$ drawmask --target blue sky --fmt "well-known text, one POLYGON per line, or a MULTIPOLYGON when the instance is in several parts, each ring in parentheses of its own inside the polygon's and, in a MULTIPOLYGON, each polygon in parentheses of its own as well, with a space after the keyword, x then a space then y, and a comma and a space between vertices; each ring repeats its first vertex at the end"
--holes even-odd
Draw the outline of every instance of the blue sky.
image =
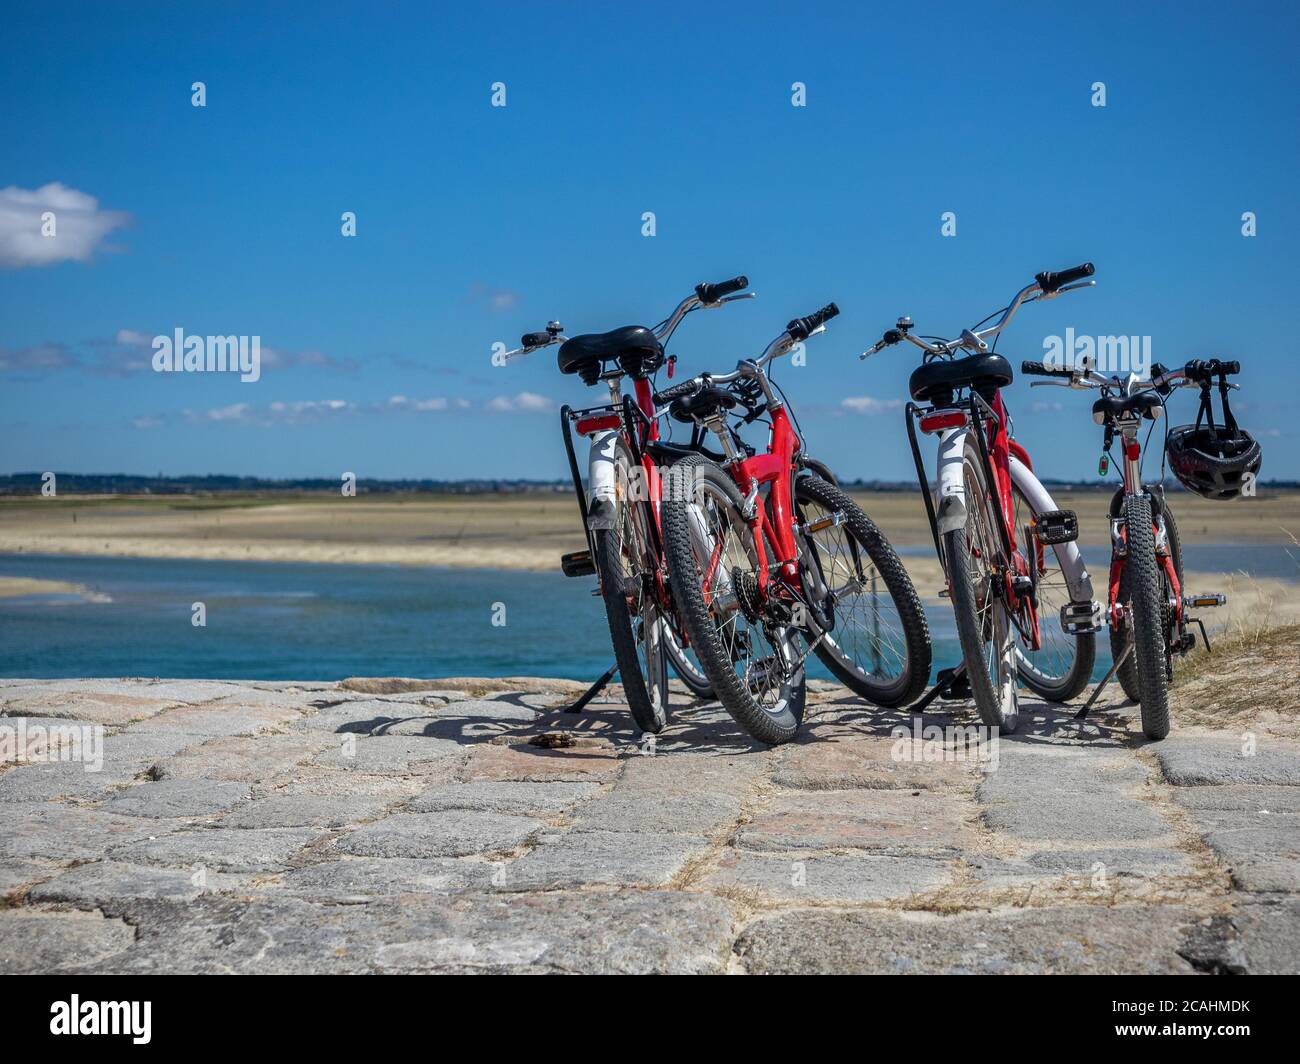
MULTIPOLYGON (((843 313, 808 349, 808 365, 777 369, 815 451, 846 477, 905 478, 911 471, 899 409, 916 349, 894 349, 862 364, 856 356, 903 312, 923 330, 951 335, 995 309, 1038 270, 1095 261, 1098 287, 1022 311, 998 349, 1018 360, 1039 357, 1049 334, 1148 335, 1161 362, 1206 355, 1241 357, 1247 368, 1235 409, 1265 445, 1264 477, 1300 477, 1296 356, 1297 10, 1293 4, 702 5, 559 4, 167 6, 46 3, 9 8, 0 55, 0 470, 406 477, 563 476, 554 406, 596 396, 557 372, 551 352, 494 369, 490 347, 558 317, 571 334, 659 320, 697 281, 747 273, 760 299, 687 319, 671 348, 687 370, 726 369, 759 349, 791 318, 835 299, 843 313), (256 334, 272 353, 256 385, 210 374, 151 373, 147 338, 179 327, 192 334, 256 334), (50 195, 69 208, 56 247, 82 258, 43 264, 31 230, 50 195), (342 212, 357 213, 357 237, 340 236, 342 212), (1256 212, 1258 236, 1241 236, 1242 212, 1256 212), (957 214, 957 236, 940 236, 942 212, 957 214), (506 83, 507 107, 490 106, 492 83, 506 83), (207 107, 191 106, 192 82, 206 83, 207 107), (793 82, 807 84, 807 107, 791 106, 793 82), (641 236, 642 212, 656 213, 656 236, 641 236), (1106 107, 1090 104, 1095 81, 1106 83, 1106 107)), ((1019 436, 1046 475, 1093 475, 1101 442, 1084 395, 1017 383, 1007 393, 1019 436)), ((1174 400, 1190 420, 1194 395, 1174 400)))

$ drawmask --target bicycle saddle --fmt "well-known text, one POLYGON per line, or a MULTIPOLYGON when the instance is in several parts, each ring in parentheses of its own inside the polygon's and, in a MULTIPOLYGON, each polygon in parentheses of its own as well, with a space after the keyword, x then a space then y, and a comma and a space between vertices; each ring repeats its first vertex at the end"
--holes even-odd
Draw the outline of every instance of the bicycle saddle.
POLYGON ((1153 392, 1140 392, 1132 396, 1107 396, 1097 399, 1092 408, 1094 420, 1097 424, 1104 424, 1109 417, 1116 417, 1128 413, 1154 420, 1159 415, 1155 412, 1162 407, 1160 396, 1153 392))
POLYGON ((951 392, 961 388, 970 387, 986 397, 994 391, 1011 384, 1015 376, 1010 364, 1001 354, 985 353, 952 360, 938 359, 922 364, 910 375, 909 390, 915 402, 930 402, 947 398, 951 392))
POLYGON ((598 380, 603 363, 616 360, 624 371, 634 378, 644 377, 656 370, 663 362, 663 350, 652 331, 642 326, 628 326, 604 333, 579 335, 569 339, 560 346, 557 357, 559 371, 567 374, 578 373, 588 385, 598 380))
POLYGON ((730 410, 737 405, 736 397, 724 389, 714 386, 710 386, 701 389, 692 395, 674 400, 669 407, 670 415, 680 422, 691 423, 697 418, 703 419, 711 416, 719 410, 730 410))

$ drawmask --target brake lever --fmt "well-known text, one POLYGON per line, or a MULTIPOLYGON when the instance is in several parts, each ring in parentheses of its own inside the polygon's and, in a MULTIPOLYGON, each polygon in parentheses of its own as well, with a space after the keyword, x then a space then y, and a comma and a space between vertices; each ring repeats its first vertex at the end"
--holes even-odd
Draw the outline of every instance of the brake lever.
POLYGON ((757 298, 757 293, 753 292, 745 292, 726 296, 711 304, 701 304, 701 306, 712 309, 734 301, 757 298))

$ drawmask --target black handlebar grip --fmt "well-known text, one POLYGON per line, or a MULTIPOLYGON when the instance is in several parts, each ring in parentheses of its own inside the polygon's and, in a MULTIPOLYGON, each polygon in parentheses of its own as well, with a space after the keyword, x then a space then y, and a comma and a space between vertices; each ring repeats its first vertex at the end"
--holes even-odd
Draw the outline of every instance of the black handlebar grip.
POLYGON ((1210 381, 1214 376, 1239 374, 1241 370, 1240 361, 1221 361, 1216 359, 1202 360, 1189 360, 1184 369, 1185 376, 1189 379, 1196 381, 1210 381))
POLYGON ((664 406, 676 399, 693 395, 701 389, 702 383, 696 378, 692 378, 654 394, 653 400, 656 407, 664 406))
POLYGON ((787 331, 795 341, 804 341, 817 328, 838 315, 839 310, 836 304, 832 302, 813 314, 805 317, 792 320, 787 326, 787 331))
POLYGON ((1022 374, 1029 375, 1072 378, 1072 371, 1061 368, 1049 367, 1038 361, 1023 361, 1021 369, 1022 374))
POLYGON ((555 338, 548 332, 535 332, 524 334, 521 339, 521 345, 524 347, 534 347, 548 344, 555 338))
POLYGON ((698 298, 705 304, 715 303, 723 297, 747 288, 749 284, 747 277, 741 275, 726 281, 713 284, 707 283, 699 283, 695 289, 698 298))
POLYGON ((1089 262, 1059 272, 1045 271, 1036 275, 1035 279, 1044 292, 1052 293, 1067 285, 1091 276, 1096 272, 1093 264, 1089 262))

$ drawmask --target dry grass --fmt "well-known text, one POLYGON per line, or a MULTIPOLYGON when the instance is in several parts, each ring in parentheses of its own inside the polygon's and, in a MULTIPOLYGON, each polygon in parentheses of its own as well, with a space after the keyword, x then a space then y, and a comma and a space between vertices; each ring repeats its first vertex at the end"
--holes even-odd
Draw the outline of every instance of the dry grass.
POLYGON ((1249 725, 1276 735, 1300 737, 1300 623, 1269 628, 1265 617, 1258 622, 1243 626, 1241 631, 1217 639, 1212 653, 1197 651, 1176 665, 1171 701, 1178 723, 1219 728, 1249 725))

